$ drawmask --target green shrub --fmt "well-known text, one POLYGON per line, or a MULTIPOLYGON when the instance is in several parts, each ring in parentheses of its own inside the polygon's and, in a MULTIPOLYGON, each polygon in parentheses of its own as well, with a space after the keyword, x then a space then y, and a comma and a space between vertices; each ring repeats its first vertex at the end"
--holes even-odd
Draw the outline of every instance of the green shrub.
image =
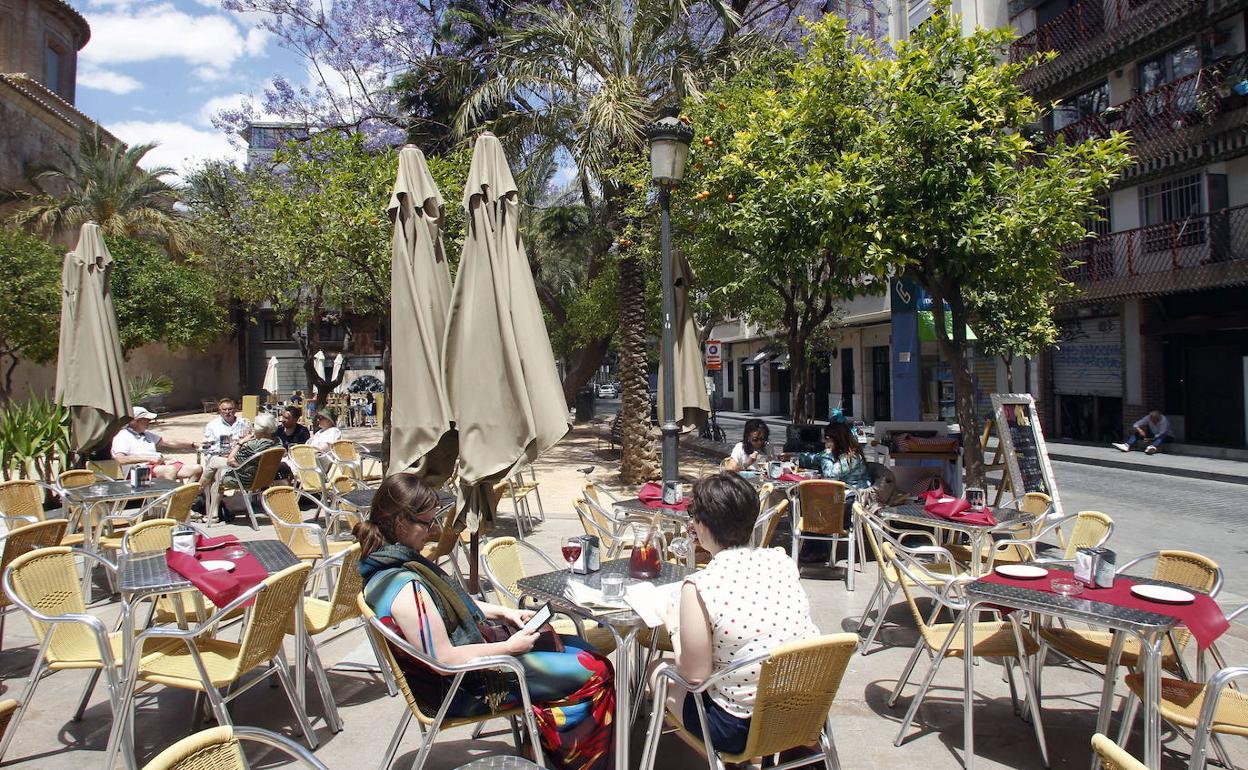
POLYGON ((14 401, 0 409, 0 476, 7 480, 23 478, 33 478, 51 483, 58 471, 67 467, 70 450, 69 410, 45 396, 35 396, 23 403, 14 401))

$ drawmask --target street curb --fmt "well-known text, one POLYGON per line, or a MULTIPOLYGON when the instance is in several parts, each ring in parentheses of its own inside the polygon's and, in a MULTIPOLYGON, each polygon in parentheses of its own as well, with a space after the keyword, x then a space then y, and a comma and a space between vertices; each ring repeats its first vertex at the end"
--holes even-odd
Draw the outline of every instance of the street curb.
POLYGON ((1217 481, 1248 486, 1248 475, 1240 475, 1171 467, 1162 465, 1144 465, 1113 460, 1066 454, 1056 449, 1061 445, 1049 444, 1049 455, 1051 460, 1093 466, 1126 470, 1152 474, 1217 481))

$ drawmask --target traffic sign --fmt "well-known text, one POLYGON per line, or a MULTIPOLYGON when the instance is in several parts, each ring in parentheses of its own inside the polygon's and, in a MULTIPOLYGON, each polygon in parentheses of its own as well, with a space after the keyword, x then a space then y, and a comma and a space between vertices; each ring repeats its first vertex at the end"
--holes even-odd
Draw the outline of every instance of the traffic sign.
POLYGON ((707 340, 704 349, 704 363, 706 371, 718 371, 722 368, 721 345, 719 340, 707 340))

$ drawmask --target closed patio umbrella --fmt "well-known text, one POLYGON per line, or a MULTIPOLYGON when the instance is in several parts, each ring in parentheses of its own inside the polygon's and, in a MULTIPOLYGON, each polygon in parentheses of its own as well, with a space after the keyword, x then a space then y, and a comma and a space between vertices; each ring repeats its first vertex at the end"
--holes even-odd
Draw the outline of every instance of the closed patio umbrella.
POLYGON ((271 356, 268 361, 262 385, 262 389, 271 394, 276 394, 278 386, 277 375, 278 360, 276 356, 271 356))
MULTIPOLYGON (((682 254, 677 261, 674 291, 675 311, 672 321, 674 325, 675 399, 675 415, 683 433, 702 427, 710 410, 709 398, 705 386, 703 360, 693 315, 689 307, 689 292, 692 281, 692 270, 682 254)), ((665 414, 663 409, 664 379, 666 373, 660 363, 659 376, 659 415, 665 414)))
POLYGON ((85 454, 108 439, 129 420, 131 412, 119 335, 109 282, 112 269, 112 259, 99 227, 93 221, 82 225, 77 246, 65 256, 63 268, 62 308, 55 396, 70 411, 72 448, 85 454))
MULTIPOLYGON (((342 353, 337 353, 334 359, 330 382, 338 380, 344 365, 344 358, 342 353)), ((334 393, 345 393, 346 389, 345 384, 340 382, 334 389, 334 393)))
POLYGON ((446 393, 442 365, 443 345, 452 288, 449 268, 441 240, 445 205, 420 149, 408 144, 400 150, 398 171, 388 210, 393 223, 391 289, 391 400, 388 474, 410 469, 435 485, 443 483, 454 470, 457 443, 446 393))
POLYGON ((313 357, 313 367, 316 374, 321 380, 325 380, 325 353, 319 349, 313 357))
POLYGON ((481 515, 493 518, 493 504, 488 491, 493 482, 508 475, 517 465, 530 462, 568 432, 567 408, 526 253, 518 229, 518 192, 498 138, 488 132, 477 138, 463 200, 466 216, 466 235, 456 283, 451 298, 444 357, 447 394, 459 436, 460 473, 464 489, 469 498, 467 526, 475 532, 481 515))

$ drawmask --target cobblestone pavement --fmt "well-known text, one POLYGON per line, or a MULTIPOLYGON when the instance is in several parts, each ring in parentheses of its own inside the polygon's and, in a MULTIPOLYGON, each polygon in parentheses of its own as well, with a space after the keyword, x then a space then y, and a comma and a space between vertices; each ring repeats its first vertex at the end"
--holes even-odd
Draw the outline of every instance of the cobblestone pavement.
MULTIPOLYGON (((954 660, 944 666, 901 747, 892 746, 900 721, 918 684, 908 686, 894 709, 885 703, 916 639, 908 608, 899 602, 886 612, 882 651, 852 658, 832 711, 842 766, 847 769, 890 766, 953 770, 962 767, 961 667, 954 660)), ((1212 514, 1188 493, 1211 492, 1204 487, 1176 487, 1170 499, 1162 491, 1092 476, 1085 479, 1063 467, 1057 470, 1070 506, 1114 510, 1122 525, 1114 537, 1122 552, 1142 550, 1152 531, 1160 542, 1146 547, 1190 543, 1221 559, 1213 544, 1231 554, 1241 553, 1227 542, 1229 508, 1212 514), (1203 536, 1190 526, 1160 527, 1161 499, 1182 502, 1181 515, 1202 527, 1203 536)), ((340 664, 372 661, 360 631, 345 627, 321 648, 333 691, 346 727, 336 736, 326 728, 319 703, 311 693, 309 707, 321 746, 316 753, 330 768, 349 770, 377 765, 404 706, 400 698, 388 698, 377 678, 340 664)), ((70 718, 88 674, 67 670, 53 675, 42 685, 5 759, 9 766, 26 769, 99 767, 111 719, 103 687, 96 691, 81 722, 70 718)), ((580 530, 570 504, 584 482, 576 468, 593 465, 592 478, 612 484, 619 455, 601 448, 592 434, 578 429, 537 463, 546 518, 529 541, 554 554, 560 538, 580 530)), ((1053 661, 1045 671, 1043 713, 1053 768, 1087 768, 1100 679, 1053 661)), ((977 670, 975 707, 977 768, 1040 768, 1031 727, 1015 716, 999 664, 984 660, 977 670)), ((846 592, 840 569, 805 568, 803 581, 818 625, 825 632, 853 630, 875 584, 875 566, 867 564, 853 593, 846 592)), ((191 730, 192 697, 188 693, 160 688, 139 697, 138 740, 141 763, 191 730)), ((473 741, 467 728, 447 730, 439 738, 426 766, 435 770, 455 768, 476 756, 512 752, 507 724, 496 720, 481 738, 473 741)), ((0 697, 17 697, 36 650, 28 621, 16 615, 9 618, 0 659, 0 697)), ((261 685, 240 696, 230 707, 234 721, 293 735, 291 714, 280 690, 261 685)), ((672 737, 664 738, 657 765, 661 770, 705 766, 694 753, 672 737)), ((1231 664, 1248 662, 1248 635, 1237 626, 1219 642, 1231 664)), ((1174 770, 1187 766, 1187 742, 1167 728, 1163 767, 1174 770)), ((716 458, 685 451, 681 470, 690 478, 712 470, 716 458)), ((156 431, 195 433, 205 417, 163 419, 156 431)), ((420 742, 415 727, 403 742, 395 767, 409 767, 420 742)), ((1238 767, 1248 765, 1248 745, 1240 738, 1226 742, 1238 767)), ((90 609, 112 626, 118 613, 116 602, 99 602, 90 609)), ((505 503, 495 533, 514 533, 509 505, 505 503)), ((264 524, 259 534, 244 527, 222 527, 245 538, 273 536, 264 524)), ((634 758, 639 753, 645 730, 644 716, 633 729, 634 758)), ((1243 557, 1226 562, 1234 580, 1244 567, 1243 557)), ((377 431, 351 432, 357 440, 376 441, 377 431)), ((278 759, 267 757, 252 766, 280 766, 278 759)), ((922 659, 915 678, 920 678, 928 663, 922 659)), ((1132 750, 1139 753, 1138 732, 1132 750)))

